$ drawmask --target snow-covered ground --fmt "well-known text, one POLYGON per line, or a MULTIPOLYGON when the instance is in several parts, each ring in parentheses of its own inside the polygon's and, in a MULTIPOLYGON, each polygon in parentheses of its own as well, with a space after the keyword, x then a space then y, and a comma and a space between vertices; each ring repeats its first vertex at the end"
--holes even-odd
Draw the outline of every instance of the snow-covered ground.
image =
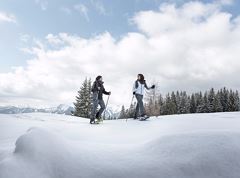
POLYGON ((209 178, 239 178, 240 174, 240 113, 224 113, 183 115, 163 116, 150 118, 149 121, 123 120, 106 121, 102 124, 96 125, 90 125, 89 120, 85 119, 62 115, 52 114, 34 113, 34 114, 0 115, 0 178, 115 178, 209 178))

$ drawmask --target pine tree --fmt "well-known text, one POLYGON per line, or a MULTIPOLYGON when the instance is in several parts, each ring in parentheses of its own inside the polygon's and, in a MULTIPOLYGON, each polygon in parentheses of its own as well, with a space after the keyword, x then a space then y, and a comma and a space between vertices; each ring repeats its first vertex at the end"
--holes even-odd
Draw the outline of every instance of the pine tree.
POLYGON ((172 92, 171 95, 171 114, 177 114, 177 101, 176 96, 174 92, 172 92))
POLYGON ((119 119, 123 119, 126 118, 126 113, 124 105, 123 104, 121 111, 120 112, 119 119))
POLYGON ((190 103, 188 99, 188 97, 185 91, 183 92, 181 92, 180 95, 181 99, 180 106, 180 112, 181 114, 185 114, 190 112, 190 103))
POLYGON ((171 98, 169 94, 166 95, 165 109, 165 114, 168 115, 172 114, 172 107, 171 102, 171 98))
POLYGON ((222 88, 220 92, 221 96, 221 103, 223 108, 223 112, 227 112, 228 110, 228 105, 229 97, 228 99, 229 95, 229 92, 224 86, 223 90, 222 88))
POLYGON ((195 96, 194 94, 191 95, 190 104, 190 113, 196 113, 197 109, 196 105, 195 96))
POLYGON ((180 108, 181 100, 180 95, 178 90, 176 93, 176 102, 177 110, 177 114, 180 114, 181 113, 180 108))
POLYGON ((236 107, 235 111, 240 111, 240 100, 238 91, 236 91, 235 94, 236 107))
POLYGON ((206 91, 203 98, 203 104, 202 111, 200 112, 205 113, 209 113, 209 107, 210 109, 209 105, 208 94, 206 91))
POLYGON ((231 90, 230 89, 228 104, 228 111, 237 111, 238 104, 236 100, 235 93, 231 90))
POLYGON ((126 112, 126 117, 129 118, 133 118, 135 116, 136 108, 136 102, 133 103, 135 104, 131 104, 130 107, 126 112))
POLYGON ((202 95, 202 92, 199 92, 199 94, 196 94, 196 99, 197 97, 196 101, 197 109, 197 113, 202 113, 203 112, 204 102, 202 95))
POLYGON ((158 98, 157 104, 159 105, 159 114, 162 115, 164 111, 162 110, 164 110, 163 106, 164 104, 164 100, 161 94, 160 94, 158 98))
POLYGON ((210 113, 215 112, 214 103, 215 96, 215 92, 213 88, 212 87, 208 95, 209 110, 210 113))
POLYGON ((76 97, 76 102, 74 104, 75 108, 74 115, 79 117, 90 118, 91 109, 92 105, 91 100, 91 79, 87 80, 89 79, 86 78, 83 83, 82 86, 78 92, 78 95, 76 97))
POLYGON ((213 104, 215 112, 222 112, 223 110, 223 109, 220 98, 220 92, 218 91, 214 98, 214 103, 213 104))

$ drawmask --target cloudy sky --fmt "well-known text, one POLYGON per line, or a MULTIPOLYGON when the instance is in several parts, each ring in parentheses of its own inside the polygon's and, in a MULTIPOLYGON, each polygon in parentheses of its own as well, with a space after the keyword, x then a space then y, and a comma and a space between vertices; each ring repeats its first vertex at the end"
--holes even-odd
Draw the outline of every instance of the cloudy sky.
POLYGON ((22 1, 14 0, 0 1, 0 105, 32 106, 36 107, 53 106, 63 103, 69 104, 73 102, 83 80, 87 77, 94 79, 98 75, 102 75, 105 82, 105 88, 113 93, 110 100, 111 106, 129 105, 131 101, 133 83, 138 73, 143 73, 149 85, 158 82, 158 90, 165 93, 177 90, 184 90, 191 92, 206 90, 212 87, 219 88, 224 86, 236 89, 240 88, 240 13, 240 2, 236 0, 206 0, 202 1, 168 0, 133 0, 129 1, 115 0, 26 0, 22 1))

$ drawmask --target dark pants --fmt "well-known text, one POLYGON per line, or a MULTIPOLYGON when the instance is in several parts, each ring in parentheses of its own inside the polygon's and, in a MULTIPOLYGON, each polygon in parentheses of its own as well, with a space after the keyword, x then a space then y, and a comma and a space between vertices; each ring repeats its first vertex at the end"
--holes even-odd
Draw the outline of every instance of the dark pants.
POLYGON ((140 116, 141 116, 145 115, 145 111, 143 103, 143 95, 137 94, 135 94, 136 100, 137 98, 137 103, 135 115, 135 118, 139 116, 138 114, 140 114, 140 116))
POLYGON ((93 98, 93 103, 91 115, 91 119, 93 120, 96 118, 96 114, 97 114, 97 118, 98 116, 99 118, 105 109, 105 107, 106 107, 103 99, 98 99, 98 93, 96 92, 94 92, 92 96, 93 98), (96 113, 98 105, 100 105, 100 110, 96 113))

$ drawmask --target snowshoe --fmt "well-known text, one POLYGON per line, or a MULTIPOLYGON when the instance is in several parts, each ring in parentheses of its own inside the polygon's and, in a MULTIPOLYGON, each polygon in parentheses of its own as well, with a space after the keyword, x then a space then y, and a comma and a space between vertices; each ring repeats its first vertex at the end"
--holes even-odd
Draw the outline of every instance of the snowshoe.
POLYGON ((103 122, 103 119, 100 117, 95 118, 98 120, 95 122, 99 123, 103 122))
POLYGON ((95 124, 95 120, 90 120, 90 124, 95 124))
POLYGON ((138 117, 139 122, 140 121, 144 121, 148 119, 150 117, 146 115, 138 117))

